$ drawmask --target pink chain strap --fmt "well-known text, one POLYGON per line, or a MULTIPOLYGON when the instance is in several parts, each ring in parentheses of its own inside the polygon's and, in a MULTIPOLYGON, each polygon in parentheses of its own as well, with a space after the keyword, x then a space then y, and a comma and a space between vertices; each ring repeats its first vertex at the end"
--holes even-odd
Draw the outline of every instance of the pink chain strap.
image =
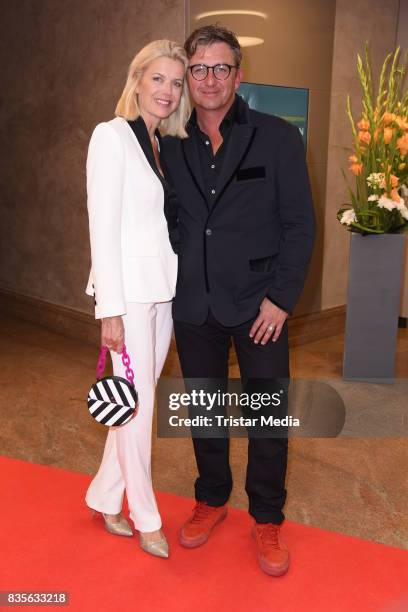
POLYGON ((127 353, 126 351, 126 347, 124 344, 122 352, 122 362, 126 369, 126 377, 129 383, 130 382, 133 386, 134 384, 134 373, 130 365, 130 357, 127 353))
MULTIPOLYGON (((96 371, 96 376, 97 380, 101 379, 104 372, 106 364, 106 356, 108 352, 109 348, 105 345, 101 347, 100 353, 98 359, 96 371)), ((124 344, 121 356, 122 354, 122 362, 126 369, 126 377, 129 383, 134 384, 134 373, 130 365, 130 358, 126 350, 126 346, 124 344)))

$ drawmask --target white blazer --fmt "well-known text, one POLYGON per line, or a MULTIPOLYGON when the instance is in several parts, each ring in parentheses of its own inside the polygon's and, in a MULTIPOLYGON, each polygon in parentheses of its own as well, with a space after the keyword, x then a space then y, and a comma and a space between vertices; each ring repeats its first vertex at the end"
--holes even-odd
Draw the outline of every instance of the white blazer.
POLYGON ((159 178, 152 169, 134 132, 125 119, 118 117, 108 122, 98 124, 93 132, 89 146, 87 162, 87 185, 89 224, 92 264, 86 294, 95 296, 95 319, 126 314, 126 302, 151 303, 169 301, 174 297, 177 272, 177 258, 170 245, 167 223, 164 213, 164 190, 159 178))

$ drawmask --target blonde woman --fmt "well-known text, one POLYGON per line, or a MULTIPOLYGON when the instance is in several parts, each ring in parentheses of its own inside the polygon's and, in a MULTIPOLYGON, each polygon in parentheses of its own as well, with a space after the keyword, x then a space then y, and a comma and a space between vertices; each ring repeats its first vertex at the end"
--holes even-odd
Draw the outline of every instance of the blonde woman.
POLYGON ((183 47, 169 40, 159 40, 149 44, 137 54, 130 65, 128 77, 113 120, 97 125, 90 141, 87 163, 88 207, 92 264, 87 293, 95 296, 95 317, 101 320, 101 342, 111 350, 114 374, 125 377, 125 370, 120 355, 125 341, 135 375, 135 385, 139 395, 139 410, 137 416, 125 425, 109 429, 101 465, 86 494, 86 503, 93 510, 102 513, 108 532, 118 535, 133 536, 132 528, 121 513, 123 497, 126 490, 131 519, 140 535, 140 544, 143 550, 157 556, 168 557, 169 551, 151 482, 151 439, 155 386, 167 355, 172 333, 171 301, 174 295, 177 271, 177 258, 171 247, 164 212, 166 185, 160 161, 160 133, 185 138, 186 134, 184 127, 190 111, 185 77, 187 62, 183 47))

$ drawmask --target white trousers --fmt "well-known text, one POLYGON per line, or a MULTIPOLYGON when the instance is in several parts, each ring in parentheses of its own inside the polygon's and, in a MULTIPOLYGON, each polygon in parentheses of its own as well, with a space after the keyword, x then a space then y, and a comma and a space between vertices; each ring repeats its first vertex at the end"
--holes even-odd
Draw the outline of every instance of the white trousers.
MULTIPOLYGON (((108 434, 101 464, 87 491, 86 502, 89 507, 107 514, 116 514, 121 511, 124 492, 126 490, 130 513, 136 529, 142 532, 157 531, 162 525, 152 485, 151 474, 151 447, 152 425, 156 381, 159 377, 167 355, 171 339, 172 329, 171 302, 155 303, 127 303, 127 314, 123 316, 126 348, 131 360, 131 365, 135 375, 135 385, 139 398, 138 415, 123 426, 110 428, 108 434)), ((122 363, 121 355, 111 351, 114 375, 125 377, 125 368, 122 363)))

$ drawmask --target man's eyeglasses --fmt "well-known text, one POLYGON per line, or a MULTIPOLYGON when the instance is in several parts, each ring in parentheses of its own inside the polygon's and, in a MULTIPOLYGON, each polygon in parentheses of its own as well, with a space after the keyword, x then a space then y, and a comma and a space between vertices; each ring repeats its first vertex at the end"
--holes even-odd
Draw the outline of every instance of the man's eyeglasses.
POLYGON ((217 64, 213 66, 209 66, 204 64, 196 64, 189 67, 192 76, 195 80, 202 81, 206 79, 208 75, 209 70, 211 69, 215 78, 219 80, 226 80, 229 76, 232 68, 238 68, 238 66, 231 65, 227 64, 217 64))

